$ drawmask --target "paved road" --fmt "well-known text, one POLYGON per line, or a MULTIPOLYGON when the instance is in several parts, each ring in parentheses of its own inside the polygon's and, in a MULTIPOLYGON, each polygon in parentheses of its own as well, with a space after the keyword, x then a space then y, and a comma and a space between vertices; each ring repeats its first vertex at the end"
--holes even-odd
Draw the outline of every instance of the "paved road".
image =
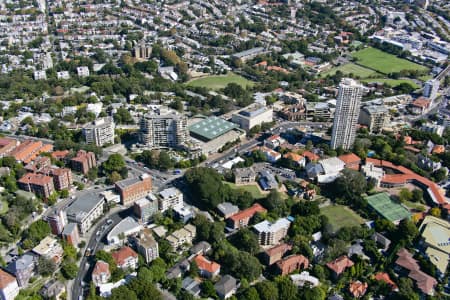
MULTIPOLYGON (((90 230, 87 237, 89 240, 87 243, 86 249, 92 249, 91 254, 93 256, 99 250, 103 247, 102 241, 111 228, 112 228, 122 220, 122 218, 120 215, 125 209, 121 207, 117 207, 117 208, 104 215, 102 219, 97 223, 97 225, 90 230), (114 222, 108 226, 105 222, 110 219, 114 222), (96 234, 97 230, 102 233, 98 236, 96 234), (103 225, 105 229, 102 230, 103 225)), ((92 267, 93 259, 92 257, 87 257, 83 255, 79 266, 79 270, 77 276, 73 282, 71 294, 71 300, 78 300, 80 296, 84 294, 84 287, 82 286, 82 282, 88 274, 88 270, 92 267)), ((89 290, 89 285, 86 285, 85 288, 89 290)))

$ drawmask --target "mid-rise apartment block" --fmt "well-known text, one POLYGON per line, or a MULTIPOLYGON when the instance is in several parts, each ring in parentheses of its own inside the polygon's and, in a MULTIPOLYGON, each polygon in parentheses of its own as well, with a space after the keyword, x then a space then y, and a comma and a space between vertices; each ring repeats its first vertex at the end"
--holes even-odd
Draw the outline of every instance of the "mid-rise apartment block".
POLYGON ((88 124, 84 127, 82 131, 86 141, 86 143, 91 144, 98 146, 103 146, 107 144, 114 144, 115 132, 114 134, 115 127, 115 123, 111 117, 106 117, 98 119, 93 122, 88 124))
POLYGON ((139 142, 143 145, 150 148, 164 148, 169 147, 173 148, 182 145, 187 141, 189 134, 187 127, 187 117, 183 115, 172 113, 168 113, 166 114, 146 114, 141 118, 140 123, 139 142))
POLYGON ((275 245, 279 243, 287 234, 290 225, 290 221, 286 218, 282 218, 273 223, 266 220, 255 225, 254 229, 258 236, 258 240, 260 245, 264 246, 275 245))
POLYGON ((439 88, 440 82, 438 79, 431 79, 427 81, 426 80, 423 91, 423 96, 432 100, 434 100, 437 96, 439 88))
POLYGON ((120 196, 122 206, 123 205, 132 205, 136 201, 146 197, 152 190, 152 180, 150 175, 145 173, 135 178, 131 178, 116 182, 115 187, 120 196))
POLYGON ((370 133, 381 133, 382 129, 388 125, 390 117, 389 116, 389 110, 384 106, 372 105, 368 106, 362 107, 359 115, 359 123, 367 126, 370 133))
POLYGON ((41 174, 31 173, 27 173, 17 181, 19 188, 28 192, 36 193, 34 194, 45 199, 49 197, 55 190, 53 181, 52 177, 41 174))
POLYGON ((74 171, 79 172, 83 174, 87 174, 91 168, 95 167, 97 164, 95 156, 96 155, 92 152, 87 152, 83 150, 79 150, 76 155, 75 157, 74 157, 70 160, 71 166, 74 171))
POLYGON ((39 173, 52 177, 55 189, 59 191, 70 188, 73 182, 72 174, 71 170, 67 168, 47 167, 42 169, 39 173))
POLYGON ((17 140, 8 138, 0 138, 0 157, 6 156, 20 143, 17 140))
POLYGON ((134 239, 136 243, 137 252, 143 256, 146 262, 147 263, 148 263, 155 259, 159 257, 159 251, 158 244, 154 238, 150 229, 146 228, 145 228, 134 239))
POLYGON ((139 222, 144 223, 146 223, 150 221, 154 215, 154 214, 158 212, 158 208, 159 206, 157 197, 153 194, 149 193, 146 198, 143 198, 138 200, 134 202, 133 209, 134 214, 137 218, 139 222))
POLYGON ((159 193, 159 211, 164 212, 170 208, 175 209, 182 208, 183 206, 183 195, 181 191, 173 187, 164 190, 159 193))
POLYGON ((47 217, 47 222, 49 223, 51 230, 54 235, 58 235, 61 234, 64 228, 67 224, 67 216, 65 211, 61 209, 53 209, 47 217))
POLYGON ((53 150, 53 146, 50 144, 44 144, 40 141, 26 140, 13 149, 9 154, 9 155, 14 157, 17 161, 22 162, 26 164, 32 161, 41 153, 46 152, 50 152, 53 150))
POLYGON ((79 232, 77 224, 73 223, 68 223, 64 228, 64 229, 61 234, 63 239, 64 240, 71 245, 75 247, 77 247, 80 242, 80 239, 79 232))

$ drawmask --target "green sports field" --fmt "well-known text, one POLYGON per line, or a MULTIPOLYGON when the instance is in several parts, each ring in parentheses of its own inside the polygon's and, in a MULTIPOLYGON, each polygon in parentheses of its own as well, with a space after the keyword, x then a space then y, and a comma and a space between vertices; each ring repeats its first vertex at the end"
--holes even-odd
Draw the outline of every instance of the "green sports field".
POLYGON ((191 80, 187 84, 188 86, 199 87, 203 87, 215 90, 218 90, 226 87, 230 83, 236 83, 242 86, 242 87, 251 86, 255 83, 239 75, 238 75, 231 72, 225 75, 217 75, 209 76, 191 80))
POLYGON ((331 69, 323 74, 323 76, 334 75, 337 71, 341 71, 344 75, 354 74, 353 75, 361 78, 365 78, 377 75, 383 76, 373 70, 357 65, 353 63, 348 63, 331 69))
POLYGON ((223 183, 228 185, 233 189, 238 189, 250 192, 253 198, 256 199, 260 199, 265 197, 260 191, 257 185, 256 184, 244 185, 237 186, 233 183, 227 182, 225 182, 223 183))
POLYGON ((380 193, 365 197, 369 205, 382 216, 388 220, 392 222, 398 221, 406 218, 410 219, 411 215, 409 211, 401 205, 393 201, 387 193, 380 193))
POLYGON ((322 215, 327 216, 332 227, 332 231, 335 232, 339 230, 340 228, 345 227, 357 226, 364 223, 364 219, 352 210, 350 208, 340 205, 330 205, 320 209, 322 215))
POLYGON ((372 69, 381 73, 386 74, 397 72, 404 70, 428 70, 428 68, 404 59, 399 58, 393 55, 377 49, 370 47, 352 53, 352 56, 357 59, 356 64, 372 69))
POLYGON ((378 78, 371 78, 369 79, 365 79, 361 80, 362 82, 367 83, 379 82, 380 83, 385 83, 392 87, 396 87, 398 85, 402 83, 406 83, 410 84, 414 89, 420 88, 419 87, 413 80, 405 79, 398 79, 378 78))

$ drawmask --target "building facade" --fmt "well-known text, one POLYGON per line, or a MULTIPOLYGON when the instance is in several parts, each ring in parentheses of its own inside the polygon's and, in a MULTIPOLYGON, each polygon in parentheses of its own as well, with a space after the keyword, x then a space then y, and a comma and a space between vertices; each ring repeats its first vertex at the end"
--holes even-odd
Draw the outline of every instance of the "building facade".
POLYGON ((79 150, 74 158, 71 159, 71 165, 72 169, 83 174, 87 174, 89 170, 97 165, 95 155, 93 152, 87 152, 83 150, 79 150))
POLYGON ((434 100, 437 96, 439 88, 440 82, 439 80, 435 79, 431 79, 427 81, 426 80, 423 91, 423 96, 432 100, 434 100))
POLYGON ((123 205, 132 205, 136 201, 140 199, 145 198, 152 190, 152 180, 150 175, 145 173, 136 178, 132 178, 123 180, 115 183, 115 187, 120 196, 122 206, 123 205))
POLYGON ((52 177, 41 174, 27 173, 21 178, 17 182, 20 189, 30 192, 35 193, 36 195, 45 199, 49 197, 55 190, 52 177))
POLYGON ((366 106, 361 109, 359 116, 359 123, 368 127, 370 133, 381 133, 382 129, 388 125, 389 119, 389 113, 388 109, 384 106, 376 106, 366 106))
POLYGON ((155 195, 154 196, 151 192, 146 198, 140 199, 135 202, 133 206, 133 211, 139 222, 144 223, 146 223, 150 221, 155 213, 158 212, 158 200, 155 195))
POLYGON ((264 246, 275 245, 279 243, 287 234, 290 225, 290 221, 285 218, 281 218, 283 219, 278 219, 274 224, 266 220, 255 225, 254 229, 258 236, 258 240, 260 245, 264 246))
POLYGON ((91 227, 96 220, 103 215, 103 211, 105 202, 104 198, 97 195, 88 193, 77 199, 69 206, 66 210, 68 221, 74 223, 78 225, 79 233, 82 235, 86 233, 91 227))
POLYGON ((145 228, 134 239, 136 243, 137 252, 143 256, 146 262, 147 263, 148 263, 155 259, 159 257, 159 249, 158 244, 154 238, 153 237, 151 229, 145 228))
POLYGON ((47 217, 47 222, 49 223, 51 230, 53 234, 57 235, 61 234, 64 228, 67 224, 67 216, 65 211, 61 209, 60 210, 56 209, 55 208, 47 217))
POLYGON ((19 293, 19 287, 16 278, 8 273, 0 269, 0 299, 3 300, 14 300, 15 298, 19 293))
POLYGON ((263 123, 269 123, 273 121, 273 109, 271 108, 259 105, 253 105, 248 107, 241 111, 232 115, 232 122, 237 124, 244 130, 248 131, 252 128, 257 125, 261 125, 263 123))
POLYGON ((341 82, 339 86, 337 101, 332 133, 331 148, 334 149, 341 147, 346 150, 350 148, 353 144, 356 136, 356 127, 358 119, 363 90, 363 86, 354 80, 349 78, 344 78, 341 82))
POLYGON ((189 134, 187 127, 187 117, 179 114, 172 113, 170 114, 146 114, 141 118, 140 123, 139 142, 143 145, 150 148, 173 148, 178 147, 187 141, 189 134))
POLYGON ((115 128, 115 123, 111 117, 106 117, 104 118, 98 119, 91 123, 85 126, 82 131, 86 141, 86 143, 95 145, 100 147, 109 144, 114 144, 114 140, 115 134, 114 132, 115 128))
POLYGON ((177 209, 175 208, 182 208, 183 206, 183 195, 181 191, 173 187, 165 189, 159 193, 159 209, 162 213, 171 208, 177 209))

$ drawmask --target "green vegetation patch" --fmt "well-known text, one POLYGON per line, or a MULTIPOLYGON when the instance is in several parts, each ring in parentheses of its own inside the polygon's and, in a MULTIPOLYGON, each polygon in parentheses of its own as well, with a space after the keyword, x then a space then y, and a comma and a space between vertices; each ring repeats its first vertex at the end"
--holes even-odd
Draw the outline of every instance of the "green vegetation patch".
POLYGON ((0 215, 4 215, 8 210, 8 205, 7 201, 1 200, 0 201, 0 215))
POLYGON ((215 90, 223 89, 230 83, 234 83, 238 84, 244 88, 247 86, 253 86, 255 83, 241 76, 231 72, 227 73, 229 74, 223 75, 217 75, 209 76, 191 80, 187 84, 188 86, 199 87, 203 87, 215 90))
POLYGON ((353 53, 352 56, 357 59, 357 64, 377 71, 384 74, 394 73, 399 72, 403 70, 428 70, 428 68, 404 59, 399 58, 394 55, 388 53, 371 47, 369 47, 353 53))
POLYGON ((346 63, 348 64, 341 65, 331 69, 323 74, 323 76, 334 75, 337 71, 341 71, 344 75, 354 74, 352 75, 362 78, 366 78, 371 77, 377 75, 382 75, 372 70, 353 63, 346 63))
POLYGON ((223 183, 229 186, 233 189, 237 189, 245 191, 247 191, 251 194, 254 199, 261 199, 265 197, 265 195, 263 195, 256 184, 243 185, 237 186, 233 183, 227 182, 225 182, 223 183))
POLYGON ((414 89, 418 89, 419 87, 413 80, 405 79, 394 79, 376 78, 373 78, 369 79, 365 79, 361 80, 362 82, 367 83, 372 83, 377 82, 387 84, 392 87, 395 87, 403 83, 407 83, 411 85, 414 89))
POLYGON ((387 193, 380 193, 366 197, 369 205, 382 216, 388 220, 392 222, 399 221, 406 218, 410 218, 411 216, 410 212, 406 208, 399 204, 393 201, 387 193))
POLYGON ((322 215, 328 217, 329 222, 332 227, 332 232, 337 232, 340 228, 345 227, 357 226, 364 223, 364 219, 352 210, 350 208, 340 205, 330 205, 320 209, 322 215))

